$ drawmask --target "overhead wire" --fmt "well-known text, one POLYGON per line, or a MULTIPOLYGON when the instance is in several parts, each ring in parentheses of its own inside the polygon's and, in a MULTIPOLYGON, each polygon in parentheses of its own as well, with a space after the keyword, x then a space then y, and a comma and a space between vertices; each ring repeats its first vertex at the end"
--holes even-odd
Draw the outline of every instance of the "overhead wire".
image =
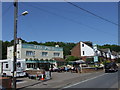
POLYGON ((67 0, 63 0, 65 1, 69 4, 75 7, 88 13, 98 18, 108 22, 110 23, 118 26, 118 24, 112 21, 98 15, 92 12, 81 7, 77 5, 72 3, 73 2, 68 2, 67 0))
MULTIPOLYGON (((90 26, 82 23, 73 19, 63 16, 59 14, 57 14, 53 12, 49 11, 45 9, 43 9, 39 7, 29 4, 25 4, 27 6, 29 6, 35 8, 39 10, 53 15, 56 16, 61 17, 59 18, 65 19, 72 22, 76 23, 80 25, 82 25, 90 29, 91 30, 92 30, 106 34, 111 34, 112 36, 116 36, 114 34, 104 31, 102 31, 90 26)), ((24 6, 24 3, 22 3, 23 4, 24 6)))

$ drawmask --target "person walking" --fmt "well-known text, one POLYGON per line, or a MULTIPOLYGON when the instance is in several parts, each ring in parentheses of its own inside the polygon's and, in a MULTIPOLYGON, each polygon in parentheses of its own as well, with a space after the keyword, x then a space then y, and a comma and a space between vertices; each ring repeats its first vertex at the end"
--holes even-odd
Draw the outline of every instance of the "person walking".
POLYGON ((68 69, 66 65, 65 68, 66 73, 68 69))
POLYGON ((82 73, 82 65, 81 64, 79 65, 80 69, 80 73, 82 73))

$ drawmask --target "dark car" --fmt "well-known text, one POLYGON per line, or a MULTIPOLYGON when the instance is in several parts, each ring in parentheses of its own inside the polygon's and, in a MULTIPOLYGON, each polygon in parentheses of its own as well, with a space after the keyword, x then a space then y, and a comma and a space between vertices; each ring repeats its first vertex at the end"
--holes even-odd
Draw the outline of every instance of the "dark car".
POLYGON ((112 63, 105 63, 105 66, 104 66, 106 74, 108 72, 114 72, 118 71, 118 67, 115 62, 110 62, 112 63))

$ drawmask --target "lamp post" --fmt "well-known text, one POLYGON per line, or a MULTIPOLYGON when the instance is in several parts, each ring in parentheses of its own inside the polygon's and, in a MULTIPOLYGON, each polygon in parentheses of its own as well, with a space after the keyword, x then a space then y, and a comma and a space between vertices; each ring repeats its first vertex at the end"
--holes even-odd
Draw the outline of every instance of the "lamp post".
POLYGON ((13 75, 12 88, 15 90, 16 90, 16 63, 17 59, 16 61, 17 52, 16 54, 17 49, 16 46, 17 32, 17 24, 18 14, 17 16, 18 12, 18 0, 14 0, 14 45, 13 58, 13 75))
MULTIPOLYGON (((14 0, 14 44, 13 57, 13 75, 12 88, 15 90, 16 90, 16 74, 17 74, 16 70, 17 56, 17 41, 16 43, 17 39, 17 28, 18 14, 18 0, 14 0)), ((24 15, 28 14, 28 12, 26 11, 21 14, 24 15)))

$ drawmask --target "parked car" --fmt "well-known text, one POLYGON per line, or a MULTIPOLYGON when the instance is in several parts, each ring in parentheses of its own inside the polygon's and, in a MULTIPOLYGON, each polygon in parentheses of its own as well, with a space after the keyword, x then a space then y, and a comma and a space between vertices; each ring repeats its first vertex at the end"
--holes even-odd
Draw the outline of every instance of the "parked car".
POLYGON ((110 62, 112 63, 107 63, 104 65, 105 71, 105 73, 109 72, 113 72, 118 71, 118 67, 116 63, 114 62, 110 62))

